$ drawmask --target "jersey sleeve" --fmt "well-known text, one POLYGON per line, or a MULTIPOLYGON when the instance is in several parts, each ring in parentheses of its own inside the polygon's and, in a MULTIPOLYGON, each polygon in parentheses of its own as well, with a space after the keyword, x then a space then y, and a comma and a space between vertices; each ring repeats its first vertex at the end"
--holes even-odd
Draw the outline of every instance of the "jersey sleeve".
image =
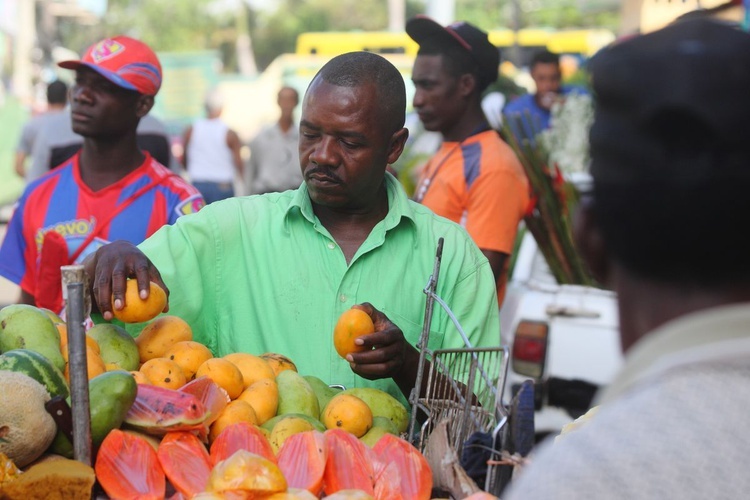
POLYGON ((502 171, 494 170, 488 172, 477 179, 470 189, 468 198, 469 202, 467 209, 465 226, 467 231, 480 249, 510 254, 513 248, 519 222, 523 216, 529 199, 528 185, 525 179, 510 171, 502 171))
POLYGON ((22 195, 6 229, 6 233, 0 248, 0 274, 8 280, 21 286, 24 290, 33 294, 35 256, 36 250, 32 241, 27 241, 24 235, 24 222, 27 197, 22 195))

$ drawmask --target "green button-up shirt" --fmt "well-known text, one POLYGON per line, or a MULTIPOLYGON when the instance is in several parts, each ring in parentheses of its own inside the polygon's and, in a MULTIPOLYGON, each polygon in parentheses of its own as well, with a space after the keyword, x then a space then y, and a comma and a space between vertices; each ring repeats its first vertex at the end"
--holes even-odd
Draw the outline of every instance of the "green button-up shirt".
MULTIPOLYGON (((191 325, 195 338, 219 356, 234 352, 262 353, 277 352, 292 358, 301 374, 315 375, 330 384, 378 387, 405 401, 393 380, 368 381, 355 375, 333 347, 332 333, 338 317, 355 303, 370 302, 399 326, 410 343, 416 346, 424 320, 426 297, 423 291, 433 270, 438 237, 445 239, 437 293, 450 306, 475 348, 500 345, 499 322, 493 275, 486 259, 461 227, 408 200, 396 178, 386 175, 389 210, 385 218, 376 225, 348 265, 336 241, 315 216, 305 184, 297 190, 225 200, 205 207, 197 214, 181 217, 176 225, 164 227, 139 246, 159 269, 171 293, 169 314, 179 316, 191 325)), ((464 347, 464 342, 443 310, 436 303, 429 342, 429 349, 464 347)))

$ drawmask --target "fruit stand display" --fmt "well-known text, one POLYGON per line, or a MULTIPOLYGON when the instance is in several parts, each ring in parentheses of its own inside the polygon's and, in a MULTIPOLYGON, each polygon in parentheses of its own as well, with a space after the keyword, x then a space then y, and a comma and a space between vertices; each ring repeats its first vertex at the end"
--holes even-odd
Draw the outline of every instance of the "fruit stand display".
MULTIPOLYGON (((193 341, 190 326, 177 316, 157 315, 165 305, 157 291, 148 298, 157 304, 143 304, 131 279, 125 309, 121 317, 133 322, 150 321, 136 339, 115 324, 100 324, 83 333, 84 302, 81 283, 69 288, 67 324, 52 312, 25 305, 10 305, 0 312, 0 499, 53 498, 160 498, 185 499, 430 498, 433 491, 433 471, 421 451, 405 439, 410 420, 407 409, 391 395, 374 388, 334 388, 318 378, 298 373, 294 361, 279 353, 235 353, 216 358, 203 344, 193 341)), ((352 340, 372 328, 355 312, 346 312, 339 321, 334 336, 335 348, 343 356, 357 347, 352 340)), ((420 399, 420 406, 427 408, 430 402, 420 399)), ((468 350, 470 359, 476 360, 476 353, 468 350)))

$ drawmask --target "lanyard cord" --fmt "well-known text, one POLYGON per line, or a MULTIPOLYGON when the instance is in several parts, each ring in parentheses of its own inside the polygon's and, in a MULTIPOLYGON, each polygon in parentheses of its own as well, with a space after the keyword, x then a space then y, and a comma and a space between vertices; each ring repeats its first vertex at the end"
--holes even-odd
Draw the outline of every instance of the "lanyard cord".
MULTIPOLYGON (((435 177, 441 168, 446 162, 457 150, 463 146, 465 142, 473 136, 491 129, 489 125, 486 122, 482 123, 465 138, 448 151, 448 152, 432 170, 428 178, 423 178, 419 183, 412 200, 418 203, 422 202, 430 187, 435 177)), ((425 168, 425 173, 427 172, 427 168, 425 168)))

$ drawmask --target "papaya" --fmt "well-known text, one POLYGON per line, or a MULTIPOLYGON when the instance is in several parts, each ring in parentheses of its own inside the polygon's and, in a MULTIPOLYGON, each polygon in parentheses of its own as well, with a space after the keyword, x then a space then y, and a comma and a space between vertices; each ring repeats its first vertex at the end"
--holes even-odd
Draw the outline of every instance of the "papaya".
POLYGON ((316 419, 320 417, 320 409, 318 399, 310 384, 300 375, 296 371, 290 370, 284 370, 279 373, 276 378, 279 393, 277 414, 298 413, 304 414, 316 419))

